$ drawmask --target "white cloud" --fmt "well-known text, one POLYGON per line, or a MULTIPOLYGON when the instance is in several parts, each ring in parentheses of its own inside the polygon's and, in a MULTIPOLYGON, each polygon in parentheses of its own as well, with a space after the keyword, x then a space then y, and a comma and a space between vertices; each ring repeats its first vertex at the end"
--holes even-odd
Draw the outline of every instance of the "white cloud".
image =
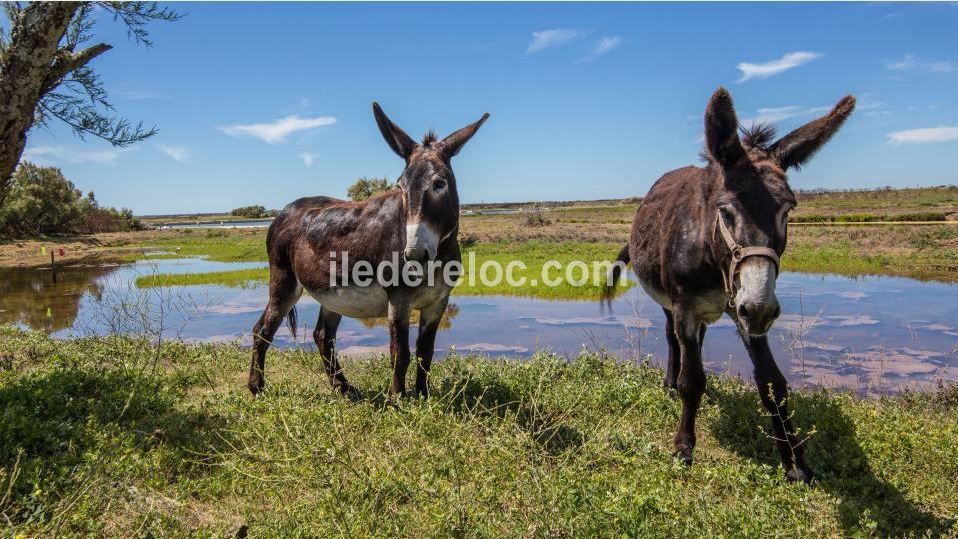
POLYGON ((912 143, 917 144, 941 142, 958 140, 958 127, 936 127, 932 128, 922 128, 898 131, 886 134, 890 142, 895 144, 912 143))
POLYGON ((312 166, 315 161, 316 155, 311 152, 303 152, 298 155, 303 161, 307 168, 312 166))
POLYGON ((231 136, 241 136, 246 135, 255 137, 269 143, 285 142, 288 136, 296 132, 332 125, 337 121, 335 117, 327 116, 322 116, 314 118, 302 118, 297 115, 291 115, 269 123, 223 126, 218 129, 231 136))
POLYGON ((527 51, 529 53, 537 52, 548 48, 562 45, 584 36, 587 32, 575 29, 567 29, 555 28, 536 32, 532 32, 533 39, 528 46, 527 51))
POLYGON ((945 74, 946 73, 958 73, 958 63, 943 61, 932 61, 920 59, 915 54, 907 54, 898 60, 885 62, 886 67, 890 70, 895 71, 913 71, 927 73, 945 74))
POLYGON ((613 50, 622 44, 623 40, 620 36, 605 36, 596 42, 588 56, 580 60, 580 62, 585 62, 593 60, 600 56, 613 50))
POLYGON ((805 107, 793 105, 788 106, 760 108, 756 110, 755 114, 741 120, 742 125, 749 125, 753 123, 775 123, 794 118, 811 116, 821 114, 830 110, 830 107, 825 106, 817 107, 805 107))
POLYGON ((598 42, 593 51, 595 55, 600 55, 608 52, 618 47, 623 41, 620 36, 605 36, 598 42))
POLYGON ((760 79, 768 78, 782 73, 788 70, 802 65, 823 56, 821 53, 802 51, 786 53, 782 58, 759 64, 744 62, 738 64, 737 67, 742 73, 742 77, 736 82, 744 82, 753 78, 760 79))
POLYGON ((189 156, 189 152, 186 148, 178 146, 173 146, 159 145, 158 149, 169 156, 172 159, 176 161, 181 162, 185 161, 189 156))
POLYGON ((43 163, 65 163, 77 164, 90 163, 110 165, 114 165, 120 155, 130 149, 113 148, 101 150, 84 150, 59 146, 38 146, 25 149, 23 153, 23 159, 43 163))

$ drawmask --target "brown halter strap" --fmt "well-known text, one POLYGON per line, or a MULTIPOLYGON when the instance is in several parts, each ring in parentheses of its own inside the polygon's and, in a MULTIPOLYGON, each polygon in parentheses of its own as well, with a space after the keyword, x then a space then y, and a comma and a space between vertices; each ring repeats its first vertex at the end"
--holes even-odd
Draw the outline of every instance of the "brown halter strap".
POLYGON ((780 268, 780 257, 776 251, 768 247, 740 246, 735 240, 719 212, 717 216, 717 226, 726 245, 731 253, 731 260, 727 271, 722 267, 723 283, 731 307, 736 294, 735 285, 735 277, 742 261, 750 257, 762 257, 770 259, 774 264, 777 278, 780 268))

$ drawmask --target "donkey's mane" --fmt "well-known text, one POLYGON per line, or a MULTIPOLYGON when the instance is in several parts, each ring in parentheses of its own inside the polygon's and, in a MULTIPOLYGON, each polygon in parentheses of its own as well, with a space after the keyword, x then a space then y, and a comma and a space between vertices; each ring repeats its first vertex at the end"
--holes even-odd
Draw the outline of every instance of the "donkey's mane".
POLYGON ((421 143, 424 146, 429 146, 437 141, 438 137, 435 131, 429 130, 424 136, 421 143))
POLYGON ((762 122, 756 122, 747 127, 741 127, 741 140, 746 149, 757 149, 767 152, 775 141, 776 133, 776 129, 773 125, 762 122))
MULTIPOLYGON (((774 125, 763 122, 754 122, 747 127, 743 126, 739 126, 741 144, 748 150, 756 149, 765 152, 769 152, 776 138, 776 129, 774 125)), ((712 158, 707 149, 703 149, 699 154, 699 159, 706 163, 713 162, 712 158)))

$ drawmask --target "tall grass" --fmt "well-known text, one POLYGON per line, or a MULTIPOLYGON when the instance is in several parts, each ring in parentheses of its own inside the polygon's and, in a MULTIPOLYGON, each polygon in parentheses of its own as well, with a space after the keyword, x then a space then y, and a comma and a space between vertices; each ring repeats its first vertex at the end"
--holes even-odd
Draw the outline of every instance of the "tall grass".
POLYGON ((252 536, 728 536, 946 535, 958 532, 958 399, 950 388, 937 394, 866 400, 845 394, 798 393, 791 399, 798 425, 818 433, 808 441, 807 456, 819 475, 812 487, 784 482, 773 443, 759 429, 770 426, 752 386, 734 379, 713 375, 699 418, 696 464, 689 470, 669 456, 680 404, 661 391, 662 371, 645 363, 621 364, 591 353, 568 359, 542 352, 526 362, 456 356, 433 365, 431 400, 386 402, 387 358, 348 359, 343 367, 366 397, 354 403, 329 390, 318 355, 301 349, 271 353, 267 362, 269 387, 261 397, 252 399, 242 382, 249 351, 226 345, 163 344, 154 371, 138 369, 137 344, 119 337, 62 342, 8 328, 0 331, 0 529, 8 536, 234 536, 242 527, 252 536))

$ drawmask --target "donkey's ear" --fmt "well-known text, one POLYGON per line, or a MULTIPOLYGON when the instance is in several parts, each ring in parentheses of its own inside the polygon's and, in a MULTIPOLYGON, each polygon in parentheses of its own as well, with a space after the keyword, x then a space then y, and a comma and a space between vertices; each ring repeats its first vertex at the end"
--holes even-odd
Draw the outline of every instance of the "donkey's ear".
POLYGON ((390 120, 383 111, 377 102, 373 102, 372 106, 375 118, 379 128, 384 138, 394 152, 404 159, 407 159, 417 145, 412 138, 390 120))
POLYGON ((705 116, 705 138, 707 151, 715 161, 725 166, 733 166, 746 156, 745 151, 739 139, 739 126, 731 96, 724 87, 719 87, 712 96, 708 105, 705 116))
POLYGON ((854 96, 848 95, 840 100, 829 114, 813 121, 793 131, 775 143, 771 149, 772 154, 776 156, 783 169, 794 168, 800 168, 835 134, 854 110, 856 100, 854 96))
POLYGON ((464 144, 471 138, 488 118, 490 114, 486 113, 477 121, 465 127, 460 129, 444 138, 440 143, 443 152, 448 158, 456 155, 464 144))

